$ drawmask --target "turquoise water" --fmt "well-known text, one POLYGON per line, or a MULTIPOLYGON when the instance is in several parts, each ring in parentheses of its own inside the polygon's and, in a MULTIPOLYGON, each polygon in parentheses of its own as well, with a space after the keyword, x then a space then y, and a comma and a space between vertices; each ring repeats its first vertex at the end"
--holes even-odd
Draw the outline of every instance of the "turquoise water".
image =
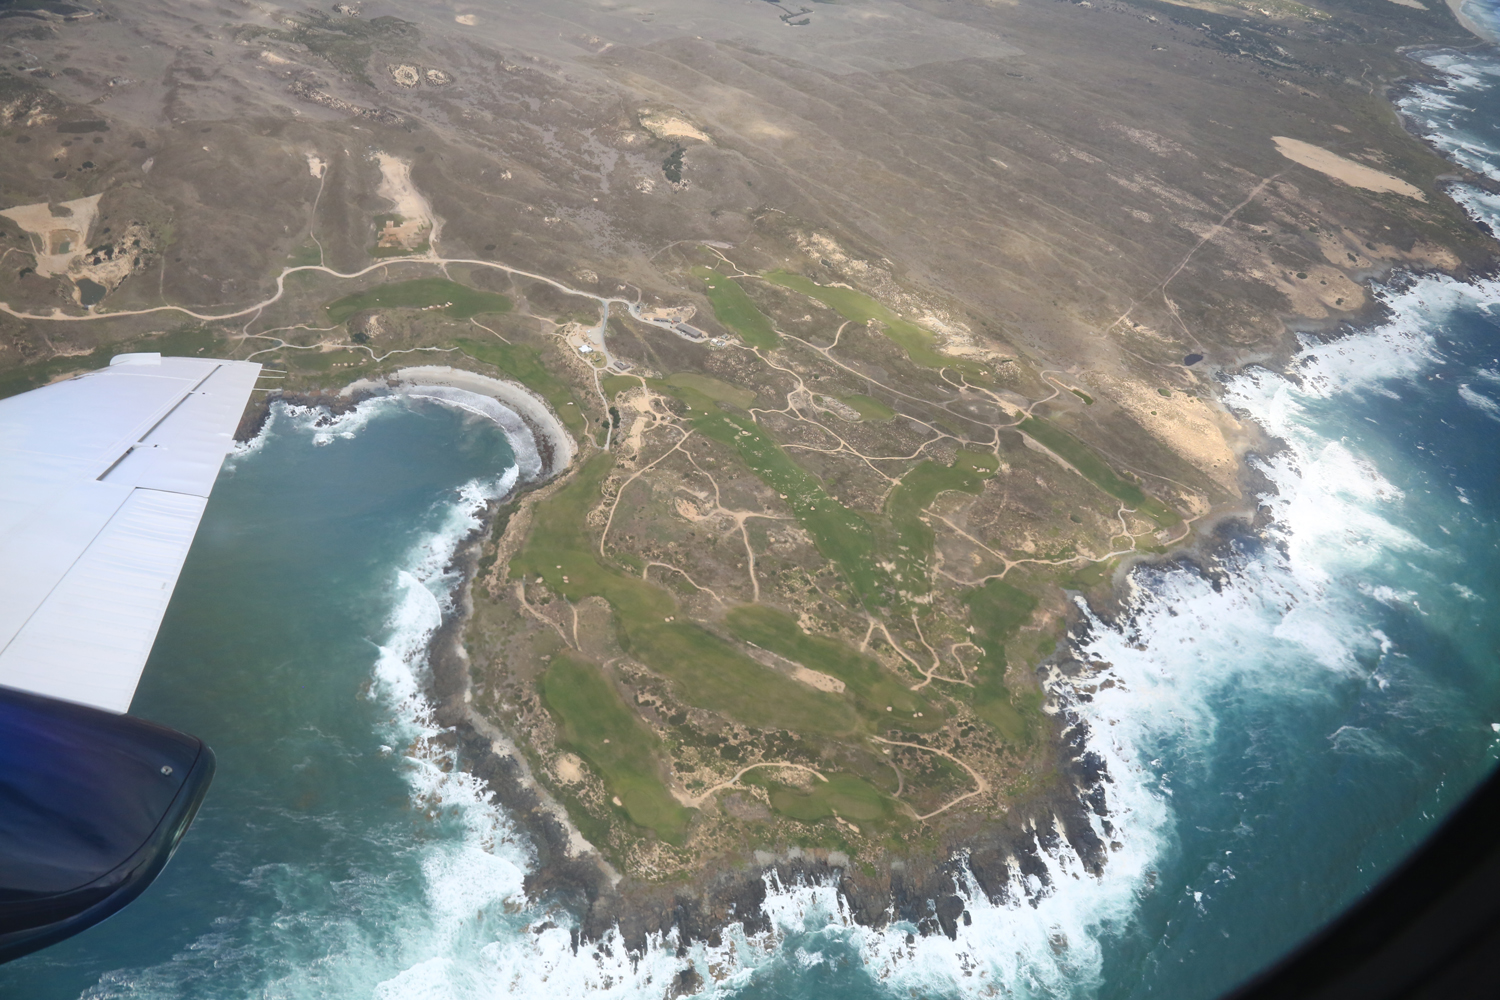
MULTIPOLYGON (((971 899, 974 922, 954 942, 854 927, 827 886, 771 886, 772 935, 677 957, 671 941, 632 957, 617 942, 572 950, 567 915, 521 893, 532 855, 485 792, 453 767, 421 697, 422 649, 448 595, 447 558, 483 503, 513 486, 516 461, 499 427, 477 416, 428 402, 383 400, 332 423, 308 412, 280 411, 254 449, 231 460, 216 489, 134 705, 135 712, 203 736, 217 751, 221 770, 198 822, 158 884, 122 914, 75 939, 0 969, 0 996, 34 998, 435 998, 660 996, 684 960, 720 977, 714 991, 749 999, 972 995, 1210 998, 1272 959, 1389 869, 1495 764, 1500 740, 1500 502, 1500 283, 1417 279, 1383 288, 1389 319, 1331 343, 1310 342, 1288 372, 1245 371, 1226 382, 1227 401, 1287 444, 1265 459, 1271 529, 1227 548, 1214 581, 1184 567, 1137 571, 1133 613, 1120 624, 1097 621, 1071 638, 1076 652, 1118 683, 1089 693, 1058 677, 1048 687, 1110 769, 1111 863, 1097 881, 1063 851, 1048 855, 1048 875, 1009 900, 971 899)), ((1500 58, 1431 53, 1451 82, 1409 95, 1403 110, 1453 156, 1500 179, 1500 58)), ((1466 192, 1465 203, 1500 229, 1500 200, 1466 192)))
POLYGON ((0 995, 20 997, 152 997, 369 996, 378 983, 408 967, 415 927, 387 918, 420 902, 432 843, 450 835, 451 817, 432 818, 422 809, 403 758, 415 733, 376 674, 405 586, 397 568, 422 571, 432 538, 454 534, 456 506, 502 477, 514 462, 506 440, 495 425, 437 405, 383 404, 342 425, 343 434, 313 428, 311 417, 278 414, 256 453, 231 460, 217 486, 132 707, 136 713, 205 737, 217 753, 219 769, 210 797, 170 866, 143 899, 95 930, 0 970, 0 995))

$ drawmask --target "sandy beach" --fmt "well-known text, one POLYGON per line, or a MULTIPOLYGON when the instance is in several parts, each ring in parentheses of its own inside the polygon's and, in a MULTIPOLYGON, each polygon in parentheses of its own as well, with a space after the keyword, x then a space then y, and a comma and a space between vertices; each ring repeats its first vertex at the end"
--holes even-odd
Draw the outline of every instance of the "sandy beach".
POLYGON ((1461 25, 1477 37, 1489 43, 1500 45, 1500 32, 1488 28, 1464 11, 1466 0, 1446 0, 1448 6, 1461 25))

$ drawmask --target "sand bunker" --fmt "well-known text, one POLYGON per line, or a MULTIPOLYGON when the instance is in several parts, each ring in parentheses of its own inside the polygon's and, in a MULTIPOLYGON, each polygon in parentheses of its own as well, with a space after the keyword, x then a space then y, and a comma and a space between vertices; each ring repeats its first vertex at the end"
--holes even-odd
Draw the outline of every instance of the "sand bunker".
POLYGON ((843 693, 846 686, 844 682, 830 675, 804 667, 800 665, 795 665, 792 675, 796 680, 824 692, 839 694, 843 693))
POLYGON ((1345 184, 1380 193, 1394 193, 1426 202, 1426 194, 1413 185, 1394 176, 1345 158, 1313 144, 1276 135, 1273 139, 1279 153, 1297 163, 1322 173, 1345 184))
POLYGON ((102 195, 96 195, 53 205, 44 202, 0 211, 0 215, 13 221, 31 237, 36 273, 43 277, 66 274, 85 252, 89 233, 98 212, 98 205, 102 195))
POLYGON ((571 753, 565 753, 559 757, 554 766, 554 771, 558 779, 565 784, 578 784, 584 780, 585 775, 582 759, 571 753))

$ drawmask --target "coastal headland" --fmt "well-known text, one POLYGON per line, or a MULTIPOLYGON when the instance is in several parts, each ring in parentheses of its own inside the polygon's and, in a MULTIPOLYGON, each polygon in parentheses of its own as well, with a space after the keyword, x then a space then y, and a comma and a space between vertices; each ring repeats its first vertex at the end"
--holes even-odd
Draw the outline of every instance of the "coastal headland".
POLYGON ((1067 640, 1085 605, 1118 612, 1125 573, 1142 560, 1194 559, 1211 575, 1217 545, 1254 526, 1264 489, 1253 462, 1276 446, 1220 399, 1221 375, 1288 359, 1303 338, 1331 338, 1383 310, 1374 282, 1405 272, 1492 273, 1500 247, 1447 194, 1453 184, 1500 190, 1405 132, 1388 97, 1434 72, 1403 49, 1474 44, 1447 8, 1373 0, 1303 3, 928 4, 875 0, 886 17, 854 19, 838 4, 787 19, 775 4, 731 5, 709 30, 685 0, 670 6, 693 31, 565 3, 492 21, 433 5, 369 3, 329 13, 134 9, 99 18, 5 18, 0 35, 46 71, 0 69, 0 181, 13 212, 0 225, 0 391, 13 392, 90 369, 125 349, 256 359, 267 369, 241 437, 254 437, 275 401, 341 413, 392 393, 460 408, 506 429, 522 480, 458 551, 459 591, 430 649, 431 698, 463 765, 486 781, 535 844, 528 891, 569 901, 591 941, 618 925, 632 948, 658 935, 715 941, 733 923, 762 928, 767 882, 836 884, 854 920, 953 935, 973 890, 1023 906, 1061 877, 1095 878, 1121 849, 1108 771, 1071 708, 1108 665, 1075 660, 1067 640), (116 52, 122 76, 77 64, 79 51, 116 52))

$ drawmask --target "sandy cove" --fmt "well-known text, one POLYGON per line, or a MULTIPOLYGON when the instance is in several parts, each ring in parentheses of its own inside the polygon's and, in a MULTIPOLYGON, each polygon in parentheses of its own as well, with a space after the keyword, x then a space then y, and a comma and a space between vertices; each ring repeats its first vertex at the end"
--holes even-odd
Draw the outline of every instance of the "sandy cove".
POLYGON ((548 479, 568 468, 577 452, 577 445, 549 404, 522 385, 447 366, 415 366, 398 370, 383 378, 358 380, 339 392, 340 398, 357 400, 371 395, 395 393, 421 398, 430 398, 479 413, 500 423, 510 437, 525 478, 537 481, 548 479), (528 450, 537 456, 538 468, 524 468, 528 450), (475 396, 491 400, 499 406, 476 405, 475 396))

